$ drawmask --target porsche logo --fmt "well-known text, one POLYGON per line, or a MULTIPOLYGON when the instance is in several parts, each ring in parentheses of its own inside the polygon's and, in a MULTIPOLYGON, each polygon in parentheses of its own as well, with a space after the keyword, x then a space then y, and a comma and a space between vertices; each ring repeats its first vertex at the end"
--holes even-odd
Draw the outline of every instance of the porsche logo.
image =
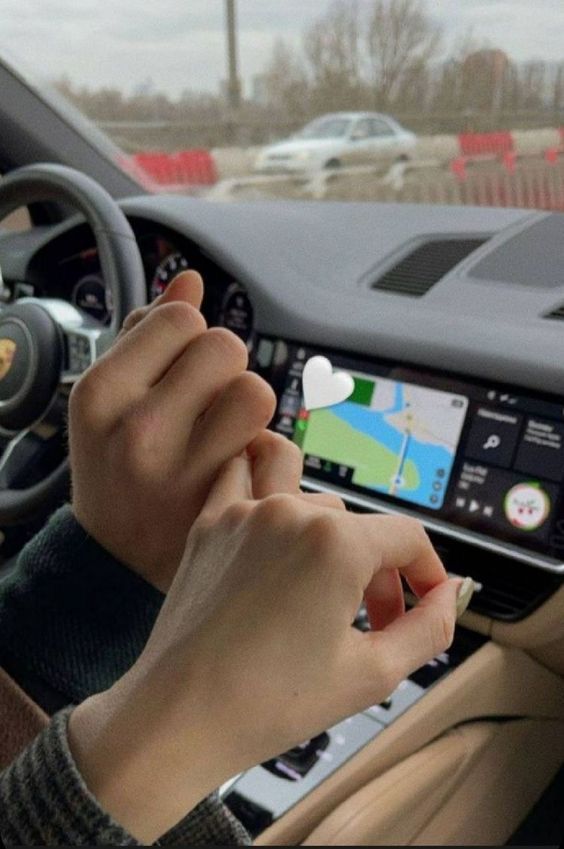
POLYGON ((10 371, 16 350, 16 344, 12 339, 6 338, 0 338, 0 380, 3 380, 10 371))

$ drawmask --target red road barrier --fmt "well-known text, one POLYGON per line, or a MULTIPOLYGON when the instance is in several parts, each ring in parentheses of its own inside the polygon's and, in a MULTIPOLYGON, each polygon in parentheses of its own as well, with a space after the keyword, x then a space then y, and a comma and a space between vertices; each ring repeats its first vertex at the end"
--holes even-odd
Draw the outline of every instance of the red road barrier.
POLYGON ((481 133, 461 133, 458 137, 459 146, 461 155, 474 158, 487 157, 498 157, 514 149, 513 139, 511 133, 506 131, 501 132, 481 133))
POLYGON ((515 170, 516 155, 512 134, 507 131, 486 133, 462 133, 458 135, 459 150, 461 155, 451 162, 451 169, 459 180, 466 180, 466 165, 472 161, 499 159, 510 174, 515 170))
POLYGON ((459 186, 459 201, 467 205, 523 208, 553 211, 564 211, 564 169, 546 168, 540 159, 538 165, 521 169, 512 174, 502 172, 475 173, 459 186))
POLYGON ((136 154, 133 158, 134 163, 146 173, 153 182, 159 185, 214 185, 217 181, 217 171, 213 157, 206 149, 193 149, 171 154, 159 152, 144 152, 136 154))
MULTIPOLYGON (((461 133, 458 137, 460 156, 450 162, 451 172, 462 182, 468 177, 466 167, 468 163, 486 160, 498 160, 509 174, 515 174, 517 160, 522 156, 515 148, 514 140, 510 131, 487 133, 461 133)), ((564 128, 559 128, 560 144, 535 155, 543 156, 547 164, 554 165, 558 162, 560 155, 564 154, 564 128)), ((531 154, 522 154, 526 156, 531 154)))
POLYGON ((214 159, 208 151, 203 149, 179 151, 174 157, 177 168, 178 182, 183 183, 189 183, 195 185, 213 185, 217 182, 218 176, 214 159))
POLYGON ((558 161, 561 154, 564 153, 564 128, 559 128, 558 132, 560 137, 560 142, 558 146, 550 148, 545 151, 544 157, 547 164, 553 165, 557 164, 558 161))
POLYGON ((169 184, 176 182, 176 170, 168 154, 157 152, 143 152, 137 154, 133 157, 135 164, 139 166, 154 182, 160 185, 169 184))

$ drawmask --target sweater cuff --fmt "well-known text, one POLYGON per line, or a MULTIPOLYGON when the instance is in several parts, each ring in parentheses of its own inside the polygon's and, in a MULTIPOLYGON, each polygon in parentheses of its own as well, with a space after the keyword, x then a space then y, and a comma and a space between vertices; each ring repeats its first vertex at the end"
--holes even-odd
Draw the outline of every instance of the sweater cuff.
POLYGON ((221 846, 252 845, 252 839, 243 826, 223 803, 217 792, 202 801, 177 825, 157 841, 155 845, 164 846, 221 846))
POLYGON ((116 823, 100 807, 86 786, 74 762, 67 740, 67 726, 71 709, 66 709, 55 716, 49 725, 6 771, 0 775, 0 834, 6 846, 34 846, 139 845, 137 841, 116 823))
MULTIPOLYGON (((76 765, 68 744, 68 721, 73 708, 67 708, 56 715, 49 725, 0 777, 0 841, 7 846, 24 846, 141 845, 105 812, 88 789, 76 765)), ((205 799, 178 824, 154 844, 163 846, 250 845, 251 841, 246 831, 221 802, 217 793, 205 799)))
POLYGON ((107 689, 133 665, 146 643, 164 599, 161 593, 116 559, 85 532, 68 505, 56 512, 45 527, 21 552, 16 568, 0 584, 0 659, 17 680, 18 672, 34 674, 67 698, 67 703, 80 702, 94 693, 107 689))

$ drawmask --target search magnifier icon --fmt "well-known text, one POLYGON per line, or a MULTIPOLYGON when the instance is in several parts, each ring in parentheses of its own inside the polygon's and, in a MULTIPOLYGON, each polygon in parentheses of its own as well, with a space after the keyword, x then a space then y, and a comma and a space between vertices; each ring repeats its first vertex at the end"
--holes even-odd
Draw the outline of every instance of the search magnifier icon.
POLYGON ((483 446, 483 450, 491 449, 495 449, 499 447, 501 443, 500 437, 496 434, 491 434, 487 439, 483 446))

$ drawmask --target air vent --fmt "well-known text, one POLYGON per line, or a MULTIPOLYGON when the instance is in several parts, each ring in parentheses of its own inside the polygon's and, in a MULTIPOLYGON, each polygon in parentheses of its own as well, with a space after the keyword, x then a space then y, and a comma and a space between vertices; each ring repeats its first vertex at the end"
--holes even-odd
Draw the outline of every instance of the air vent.
MULTIPOLYGON (((448 572, 461 576, 470 576, 480 584, 480 589, 473 597, 470 604, 471 610, 496 620, 507 621, 517 621, 526 617, 535 610, 564 584, 564 577, 521 562, 499 552, 481 548, 469 541, 451 537, 433 530, 429 536, 448 572)), ((370 509, 352 503, 349 509, 361 513, 372 513, 370 509)))
POLYGON ((426 293, 465 258, 486 242, 488 238, 469 238, 465 239, 448 239, 432 240, 418 246, 372 284, 372 289, 413 297, 420 297, 426 293))
POLYGON ((564 304, 559 307, 553 310, 544 316, 544 318, 556 320, 564 320, 564 304))
POLYGON ((482 585, 471 601, 471 609, 494 619, 505 621, 516 621, 525 617, 537 608, 563 584, 562 578, 553 574, 518 562, 502 555, 436 534, 431 534, 435 547, 448 571, 464 576, 469 575, 482 585))

